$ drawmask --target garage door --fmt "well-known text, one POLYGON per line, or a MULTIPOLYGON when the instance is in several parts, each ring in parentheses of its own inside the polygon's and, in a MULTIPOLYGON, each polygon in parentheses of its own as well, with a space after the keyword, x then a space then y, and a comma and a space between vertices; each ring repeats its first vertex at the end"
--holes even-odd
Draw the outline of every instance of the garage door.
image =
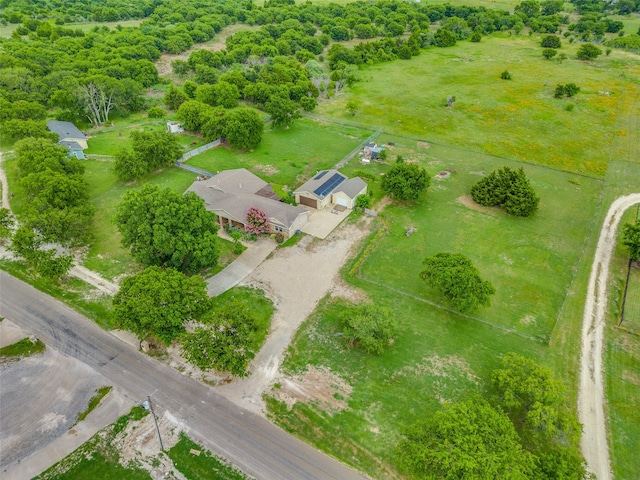
POLYGON ((344 197, 340 196, 338 197, 336 197, 336 204, 339 205, 349 208, 348 199, 344 197))
POLYGON ((302 196, 300 196, 300 204, 308 206, 317 209, 317 200, 302 196))

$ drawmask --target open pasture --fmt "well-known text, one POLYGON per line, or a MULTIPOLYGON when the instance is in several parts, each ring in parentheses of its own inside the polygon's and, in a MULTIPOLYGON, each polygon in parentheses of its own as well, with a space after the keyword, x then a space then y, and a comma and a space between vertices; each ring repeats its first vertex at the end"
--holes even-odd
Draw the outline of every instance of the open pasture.
POLYGON ((626 144, 639 142, 633 121, 637 121, 637 100, 640 88, 634 78, 640 77, 640 63, 637 56, 615 50, 608 56, 603 55, 593 63, 575 60, 576 45, 564 41, 559 53, 568 55, 563 62, 543 60, 539 37, 511 36, 496 34, 477 43, 463 41, 451 48, 432 48, 411 59, 364 67, 360 69, 361 80, 347 92, 319 106, 319 113, 346 118, 346 102, 355 98, 362 104, 355 118, 361 122, 384 127, 387 132, 405 134, 431 141, 459 146, 490 154, 554 167, 559 169, 602 177, 611 159, 639 160, 629 154, 626 144), (556 84, 574 83, 582 89, 574 98, 557 99, 553 97, 556 84), (455 96, 453 108, 445 107, 447 96, 455 96), (502 80, 499 75, 507 69, 513 80, 502 80))
POLYGON ((236 151, 224 146, 212 149, 188 160, 188 164, 214 172, 236 168, 246 168, 266 181, 294 188, 306 181, 319 170, 331 168, 370 135, 374 131, 353 127, 348 127, 304 118, 296 121, 289 129, 279 128, 273 129, 266 124, 262 142, 252 151, 236 151))
POLYGON ((396 145, 389 150, 389 162, 394 161, 396 154, 403 154, 405 161, 420 162, 432 177, 432 184, 423 200, 415 204, 392 204, 386 207, 384 215, 390 226, 389 232, 381 238, 374 251, 361 266, 360 275, 363 280, 391 289, 399 294, 437 303, 443 301, 439 294, 429 289, 419 277, 424 257, 441 252, 462 253, 470 257, 479 269, 482 276, 493 284, 497 292, 490 307, 481 309, 472 316, 478 321, 487 322, 502 329, 516 332, 544 341, 549 339, 584 247, 599 200, 602 187, 602 181, 532 165, 528 165, 449 147, 384 136, 379 141, 393 141, 396 145), (514 168, 523 166, 541 200, 539 211, 531 218, 511 217, 499 209, 478 206, 470 197, 470 187, 484 175, 505 165, 514 168), (435 177, 439 171, 451 171, 450 176, 442 179, 435 177), (407 238, 405 232, 412 226, 418 231, 407 238))

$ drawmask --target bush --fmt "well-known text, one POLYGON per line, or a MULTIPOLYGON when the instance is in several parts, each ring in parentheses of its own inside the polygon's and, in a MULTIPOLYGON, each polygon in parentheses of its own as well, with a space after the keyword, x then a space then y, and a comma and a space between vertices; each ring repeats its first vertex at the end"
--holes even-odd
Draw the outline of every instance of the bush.
POLYGON ((602 50, 594 45, 590 43, 586 43, 581 46, 578 50, 577 54, 577 58, 581 60, 593 60, 602 54, 602 50))
POLYGON ((417 200, 430 184, 430 179, 425 169, 415 164, 400 163, 396 163, 383 177, 381 185, 386 194, 395 199, 402 200, 417 200))
POLYGON ((284 242, 284 235, 281 233, 279 232, 274 235, 274 238, 276 242, 276 243, 281 244, 284 242))
POLYGON ((471 189, 471 194, 475 202, 484 206, 500 206, 508 213, 516 216, 527 217, 532 215, 537 211, 539 200, 529 181, 524 172, 523 167, 517 170, 513 170, 508 167, 504 167, 493 172, 476 183, 471 189))
POLYGON ((580 87, 579 87, 573 83, 570 83, 565 85, 559 84, 556 88, 554 93, 554 97, 557 98, 568 97, 572 97, 576 95, 580 92, 580 87))
POLYGON ((388 309, 373 305, 365 305, 358 307, 344 310, 340 318, 342 324, 343 334, 347 344, 351 347, 360 347, 368 353, 379 354, 383 353, 385 348, 393 343, 393 338, 397 333, 398 328, 397 323, 388 309))
POLYGON ((166 114, 166 112, 160 107, 155 106, 157 107, 150 107, 147 113, 149 118, 164 118, 166 114))
POLYGON ((356 197, 355 202, 355 208, 361 211, 370 207, 371 202, 371 198, 367 195, 361 194, 356 197))
POLYGON ((510 80, 512 79, 512 75, 506 70, 501 73, 500 78, 504 80, 510 80))
POLYGON ((557 55, 557 51, 555 49, 551 48, 545 48, 544 50, 543 48, 542 54, 545 59, 550 60, 555 56, 557 55))
POLYGON ((541 46, 547 48, 560 48, 561 46, 561 41, 559 37, 555 35, 547 35, 543 37, 541 42, 541 46))
POLYGON ((470 39, 471 42, 477 43, 481 41, 482 36, 480 32, 476 31, 472 34, 472 35, 470 39))

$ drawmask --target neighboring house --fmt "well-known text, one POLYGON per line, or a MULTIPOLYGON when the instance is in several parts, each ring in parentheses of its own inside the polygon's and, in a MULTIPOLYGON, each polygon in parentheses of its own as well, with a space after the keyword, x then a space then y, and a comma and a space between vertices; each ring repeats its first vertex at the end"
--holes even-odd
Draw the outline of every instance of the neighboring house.
POLYGON ((170 133, 174 134, 178 133, 182 133, 184 132, 184 128, 183 128, 181 123, 176 121, 167 121, 167 131, 170 133))
POLYGON ((309 214, 304 208, 287 204, 279 200, 269 184, 245 169, 225 170, 208 179, 196 181, 189 187, 188 191, 193 191, 204 200, 207 209, 216 213, 220 226, 231 225, 244 230, 247 212, 251 207, 255 207, 265 212, 269 220, 271 233, 282 233, 285 238, 289 238, 307 222, 309 214))
POLYGON ((361 194, 366 194, 367 190, 367 184, 360 177, 355 177, 350 179, 336 170, 332 169, 330 170, 324 170, 318 173, 311 179, 294 191, 295 199, 298 204, 305 205, 317 209, 322 209, 331 204, 341 205, 351 209, 354 207, 356 197, 361 194))
POLYGON ((59 139, 58 144, 66 147, 70 150, 70 154, 79 159, 84 159, 85 157, 83 150, 87 149, 88 147, 87 143, 88 137, 83 133, 71 122, 59 121, 53 121, 47 121, 47 125, 50 131, 58 135, 59 139))

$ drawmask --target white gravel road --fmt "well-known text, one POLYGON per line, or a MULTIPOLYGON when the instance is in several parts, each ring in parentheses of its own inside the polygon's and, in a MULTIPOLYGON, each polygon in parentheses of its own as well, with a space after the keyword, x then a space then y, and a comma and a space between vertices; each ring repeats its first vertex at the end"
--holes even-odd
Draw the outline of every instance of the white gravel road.
POLYGON ((627 195, 614 201, 607 214, 600 235, 590 275, 582 325, 582 346, 580 379, 578 403, 578 412, 580 421, 583 425, 583 434, 581 440, 581 449, 590 470, 598 480, 610 480, 612 477, 607 440, 607 419, 605 413, 605 400, 603 376, 603 362, 602 358, 606 317, 607 295, 607 283, 610 261, 616 242, 618 225, 624 212, 633 205, 640 202, 640 194, 627 195))

